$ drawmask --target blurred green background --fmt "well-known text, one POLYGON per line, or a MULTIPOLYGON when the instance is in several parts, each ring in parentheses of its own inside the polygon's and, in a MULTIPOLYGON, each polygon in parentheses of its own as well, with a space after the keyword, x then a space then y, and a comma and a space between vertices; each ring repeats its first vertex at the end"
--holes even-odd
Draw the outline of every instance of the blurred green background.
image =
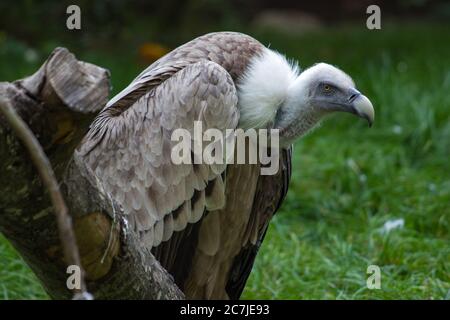
MULTIPOLYGON (((0 2, 0 81, 11 81, 33 73, 56 46, 65 46, 80 59, 108 68, 112 74, 113 93, 120 91, 146 66, 165 52, 199 35, 213 31, 230 30, 248 33, 267 45, 299 61, 301 68, 322 61, 337 65, 352 76, 360 90, 371 99, 376 109, 376 122, 372 128, 350 116, 339 114, 324 122, 322 127, 297 142, 293 161, 294 171, 287 199, 271 225, 243 295, 247 299, 450 299, 450 11, 450 3, 446 1, 408 0, 390 1, 353 1, 349 0, 304 2, 287 0, 267 1, 186 0, 182 1, 28 1, 0 2), (380 4, 382 16, 382 30, 366 29, 366 9, 369 4, 380 4), (68 31, 66 27, 66 7, 74 2, 81 7, 81 30, 68 31), (367 265, 379 264, 382 274, 380 291, 366 288, 367 265), (400 219, 405 223, 402 227, 386 231, 385 224, 400 219)), ((0 299, 34 299, 47 297, 36 278, 7 241, 0 234, 0 299)))

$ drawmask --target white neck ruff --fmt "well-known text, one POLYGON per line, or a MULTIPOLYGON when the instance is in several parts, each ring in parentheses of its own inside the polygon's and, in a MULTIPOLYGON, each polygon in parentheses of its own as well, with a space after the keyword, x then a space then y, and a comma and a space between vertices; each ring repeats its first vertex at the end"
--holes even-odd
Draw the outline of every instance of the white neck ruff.
POLYGON ((299 74, 299 69, 297 65, 288 61, 285 56, 266 48, 261 54, 252 59, 244 74, 240 78, 237 85, 238 99, 238 105, 240 113, 239 127, 244 129, 255 128, 264 128, 274 121, 278 109, 287 97, 289 88, 297 78, 299 74))

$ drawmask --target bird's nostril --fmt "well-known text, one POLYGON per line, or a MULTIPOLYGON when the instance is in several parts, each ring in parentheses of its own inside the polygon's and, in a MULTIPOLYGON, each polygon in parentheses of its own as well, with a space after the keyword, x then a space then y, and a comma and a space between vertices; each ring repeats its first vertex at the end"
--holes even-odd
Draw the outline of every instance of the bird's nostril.
POLYGON ((357 93, 355 93, 351 95, 349 99, 349 100, 351 103, 354 99, 355 101, 355 98, 360 94, 357 93))

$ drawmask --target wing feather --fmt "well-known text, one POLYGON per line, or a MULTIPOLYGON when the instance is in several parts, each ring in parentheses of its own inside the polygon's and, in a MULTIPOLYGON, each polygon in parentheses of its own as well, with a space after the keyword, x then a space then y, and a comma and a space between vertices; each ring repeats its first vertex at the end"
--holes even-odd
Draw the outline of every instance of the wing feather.
POLYGON ((280 170, 276 175, 270 176, 261 176, 259 177, 249 223, 245 232, 245 238, 247 242, 243 242, 242 247, 238 255, 234 259, 226 286, 226 291, 230 299, 238 299, 244 288, 253 266, 256 256, 267 231, 268 225, 272 217, 277 211, 281 205, 287 193, 291 175, 291 167, 292 145, 289 149, 283 150, 280 156, 280 170))
POLYGON ((83 143, 78 150, 78 154, 84 158, 103 185, 105 191, 116 199, 136 231, 140 232, 148 247, 158 246, 161 242, 169 240, 175 231, 181 232, 190 223, 196 223, 202 218, 206 207, 218 208, 224 204, 224 186, 220 175, 226 167, 222 166, 211 176, 211 165, 203 164, 186 164, 176 165, 171 160, 171 150, 178 141, 171 141, 170 137, 175 129, 182 128, 193 132, 194 121, 198 120, 202 122, 204 130, 215 128, 223 131, 235 128, 238 122, 237 97, 233 80, 226 70, 214 62, 202 61, 191 64, 181 61, 170 67, 156 68, 142 74, 122 92, 112 100, 96 119, 83 143), (208 188, 208 197, 204 194, 208 188))

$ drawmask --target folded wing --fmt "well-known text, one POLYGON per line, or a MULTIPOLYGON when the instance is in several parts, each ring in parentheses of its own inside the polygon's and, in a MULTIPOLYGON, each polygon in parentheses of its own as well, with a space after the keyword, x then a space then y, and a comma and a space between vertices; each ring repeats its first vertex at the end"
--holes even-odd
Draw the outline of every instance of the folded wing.
POLYGON ((202 61, 184 66, 181 62, 173 68, 161 66, 156 70, 150 70, 150 74, 142 74, 122 93, 112 100, 96 119, 77 152, 94 172, 105 191, 120 204, 131 228, 140 233, 144 245, 149 248, 155 247, 170 239, 175 231, 181 231, 200 220, 206 209, 214 210, 224 205, 224 185, 221 174, 225 169, 225 165, 189 164, 174 164, 171 158, 172 149, 180 141, 172 141, 171 136, 174 130, 180 128, 188 130, 194 140, 193 129, 194 121, 201 121, 203 129, 215 128, 223 131, 236 128, 238 120, 237 99, 236 90, 231 76, 220 66, 213 62, 202 61))

